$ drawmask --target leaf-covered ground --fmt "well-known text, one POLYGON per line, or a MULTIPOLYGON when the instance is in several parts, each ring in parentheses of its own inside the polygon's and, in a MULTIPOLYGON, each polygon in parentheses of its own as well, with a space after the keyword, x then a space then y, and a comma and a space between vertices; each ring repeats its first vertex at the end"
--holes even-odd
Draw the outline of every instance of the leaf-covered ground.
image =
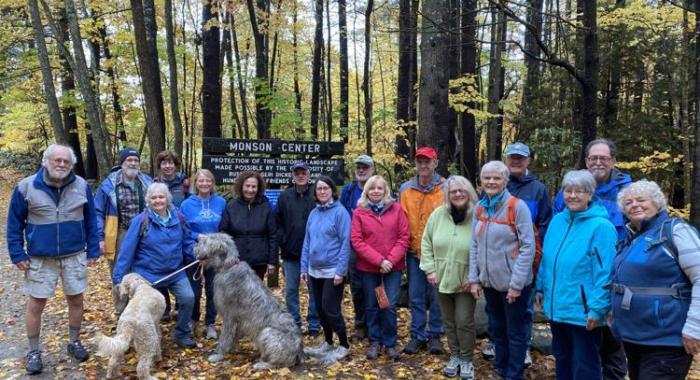
MULTIPOLYGON (((333 366, 320 366, 310 360, 295 368, 257 372, 251 366, 257 359, 257 353, 249 342, 242 341, 237 352, 227 357, 227 361, 215 364, 209 364, 206 358, 214 349, 215 341, 205 340, 200 333, 196 339, 198 348, 190 350, 182 350, 175 346, 170 337, 175 323, 163 323, 163 360, 152 370, 155 377, 162 379, 255 379, 260 378, 319 379, 323 378, 376 379, 413 379, 442 378, 441 372, 448 355, 438 356, 423 353, 411 356, 402 354, 400 362, 392 362, 383 356, 373 362, 365 358, 367 342, 351 342, 351 357, 333 366)), ((5 239, 6 210, 12 186, 22 176, 12 172, 0 171, 0 225, 1 240, 0 249, 0 379, 28 378, 24 372, 24 358, 27 348, 24 326, 25 299, 22 293, 22 274, 9 261, 5 239)), ((54 297, 48 303, 44 315, 41 334, 45 371, 33 379, 104 379, 107 359, 93 355, 86 363, 74 363, 65 354, 67 334, 67 308, 62 297, 54 297)), ((92 353, 95 348, 94 336, 99 332, 109 335, 113 333, 116 323, 112 310, 107 266, 105 262, 101 262, 96 266, 90 268, 89 281, 90 285, 86 297, 82 340, 92 353)), ((552 357, 532 352, 534 364, 526 373, 528 379, 554 379, 554 361, 552 357)), ((479 340, 475 352, 476 379, 490 379, 493 371, 490 364, 481 358, 479 349, 484 342, 479 340)), ((399 309, 399 347, 403 346, 408 340, 409 310, 399 309)), ((134 352, 130 350, 122 367, 122 377, 136 379, 135 366, 137 359, 134 352)), ((344 312, 347 324, 352 334, 352 310, 348 288, 344 302, 344 312)), ((689 378, 700 380, 700 363, 696 362, 689 378)), ((274 295, 283 303, 282 291, 275 288, 274 295)), ((306 337, 305 344, 316 344, 310 338, 306 337)), ((58 295, 63 295, 59 285, 58 295)))

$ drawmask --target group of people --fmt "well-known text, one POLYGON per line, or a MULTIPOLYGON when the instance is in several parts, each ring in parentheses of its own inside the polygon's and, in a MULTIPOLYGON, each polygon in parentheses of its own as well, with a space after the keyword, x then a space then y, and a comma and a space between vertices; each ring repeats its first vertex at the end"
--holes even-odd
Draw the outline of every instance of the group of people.
POLYGON ((71 172, 76 158, 68 146, 52 145, 45 151, 40 171, 18 183, 9 206, 7 240, 12 262, 25 272, 25 291, 28 296, 26 321, 29 344, 26 367, 29 374, 42 371, 39 337, 42 310, 60 276, 69 308, 69 354, 82 362, 90 356, 79 341, 84 289, 88 286, 86 268, 102 255, 108 258, 115 286, 129 272, 139 273, 165 294, 173 293, 177 310, 174 342, 184 348, 194 347, 193 332, 200 318, 200 299, 204 290, 206 337, 216 338, 212 283, 213 274, 195 267, 184 273, 168 276, 193 261, 192 246, 204 233, 225 232, 234 238, 242 260, 248 263, 260 279, 276 270, 281 252, 287 308, 300 330, 303 326, 299 294, 302 283, 309 293, 305 332, 315 337, 323 331, 323 342, 306 350, 311 354, 335 350, 339 359, 349 354, 350 346, 342 306, 345 282, 351 284, 355 338, 368 338, 367 359, 374 360, 383 354, 397 361, 397 307, 403 272, 407 272, 411 338, 401 351, 410 355, 423 350, 443 355, 442 337, 446 335, 449 355, 442 372, 447 376, 474 379, 473 359, 476 337, 474 315, 478 298, 485 298, 490 342, 481 351, 485 357, 492 358, 496 374, 505 379, 522 379, 528 362, 534 308, 542 309, 550 323, 557 379, 642 379, 685 379, 694 355, 700 351, 700 263, 700 238, 693 227, 667 213, 665 197, 656 182, 635 181, 614 167, 617 150, 613 142, 599 138, 586 146, 586 169, 567 172, 552 204, 546 186, 530 172, 531 150, 519 141, 506 148, 504 161, 486 162, 479 174, 481 195, 467 178, 456 175, 445 178, 437 173, 438 155, 432 147, 420 147, 415 154, 416 176, 402 184, 395 198, 386 180, 376 173, 374 159, 364 154, 354 160, 354 180, 340 191, 331 178, 319 177, 312 185, 308 163, 299 160, 291 166, 292 184, 281 193, 274 211, 264 194, 266 182, 259 172, 242 172, 235 180, 229 202, 217 194, 213 174, 201 168, 189 179, 177 171, 179 159, 169 151, 160 153, 155 160, 160 175, 154 180, 140 170, 140 152, 127 147, 119 153, 119 163, 93 196, 89 184, 71 172))

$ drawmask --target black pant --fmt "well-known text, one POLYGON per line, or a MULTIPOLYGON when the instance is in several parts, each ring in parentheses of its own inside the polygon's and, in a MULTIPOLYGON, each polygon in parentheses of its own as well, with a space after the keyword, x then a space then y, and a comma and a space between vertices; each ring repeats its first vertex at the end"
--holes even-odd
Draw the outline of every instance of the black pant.
POLYGON ((205 325, 212 325, 215 323, 216 315, 216 308, 214 302, 214 273, 213 269, 208 269, 204 271, 204 278, 199 278, 200 265, 187 269, 188 276, 194 295, 194 305, 192 313, 192 321, 199 322, 201 313, 200 303, 202 295, 202 279, 205 283, 204 290, 206 296, 205 311, 205 325))
POLYGON ((345 324, 341 308, 344 289, 344 282, 336 286, 333 283, 333 279, 310 277, 312 291, 321 325, 324 331, 325 340, 329 345, 333 345, 333 331, 339 336, 339 345, 349 348, 345 324))
POLYGON ((624 380, 627 373, 627 362, 621 342, 616 339, 608 326, 603 326, 599 328, 602 330, 602 340, 600 348, 600 354, 604 380, 624 380))
POLYGON ((365 328, 366 324, 365 317, 365 305, 364 294, 362 284, 362 274, 358 271, 356 266, 357 254, 354 250, 351 250, 348 266, 348 275, 350 282, 350 286, 354 312, 354 324, 355 328, 365 328))
POLYGON ((629 367, 629 374, 630 380, 682 380, 686 378, 693 359, 694 358, 685 351, 684 347, 652 346, 640 345, 627 342, 624 342, 624 350, 627 355, 629 367))

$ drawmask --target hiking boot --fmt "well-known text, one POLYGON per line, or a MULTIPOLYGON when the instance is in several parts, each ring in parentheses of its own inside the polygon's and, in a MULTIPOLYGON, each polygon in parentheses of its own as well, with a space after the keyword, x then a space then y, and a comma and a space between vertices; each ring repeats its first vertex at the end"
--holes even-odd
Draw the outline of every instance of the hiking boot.
POLYGON ((460 377, 461 380, 473 380, 474 378, 474 368, 472 362, 468 360, 460 360, 460 366, 459 364, 460 369, 459 373, 460 377))
POLYGON ((186 337, 178 338, 174 341, 179 347, 189 349, 196 347, 196 343, 188 336, 184 336, 186 337))
POLYGON ((395 361, 399 360, 400 356, 400 354, 398 350, 394 347, 387 347, 385 351, 387 356, 392 360, 395 361))
POLYGON ((366 355, 367 359, 371 360, 375 360, 378 358, 380 351, 380 345, 378 342, 375 342, 371 343, 366 355))
POLYGON ((525 368, 529 368, 532 364, 532 358, 531 358, 529 350, 528 351, 527 349, 526 354, 524 361, 524 366, 525 368))
POLYGON ((460 365, 460 361, 459 357, 455 354, 452 354, 448 362, 444 368, 443 370, 443 374, 448 377, 453 377, 457 376, 457 373, 460 365))
POLYGON ((495 357, 495 348, 494 344, 489 341, 489 342, 486 343, 482 349, 482 357, 486 360, 490 361, 494 359, 495 357))
POLYGON ((82 362, 86 361, 90 356, 86 349, 83 346, 80 341, 75 341, 69 343, 67 347, 67 351, 69 356, 71 356, 77 360, 77 361, 82 362))
POLYGON ((218 335, 215 326, 212 324, 208 325, 207 324, 206 333, 206 339, 213 339, 211 340, 217 339, 218 335))
POLYGON ((325 353, 334 348, 330 345, 327 342, 323 341, 323 342, 316 346, 312 347, 305 347, 303 351, 306 355, 311 356, 317 356, 325 353))
POLYGON ((429 340, 429 341, 428 345, 430 353, 436 355, 440 355, 445 353, 440 337, 434 337, 429 340))
POLYGON ((426 348, 427 346, 427 341, 423 341, 419 340, 416 338, 412 338, 407 345, 403 348, 404 353, 409 354, 415 354, 417 353, 421 350, 426 348))
POLYGON ((41 357, 40 351, 36 350, 32 350, 27 353, 26 358, 26 363, 25 367, 26 371, 29 375, 33 375, 41 373, 43 368, 43 363, 41 357))

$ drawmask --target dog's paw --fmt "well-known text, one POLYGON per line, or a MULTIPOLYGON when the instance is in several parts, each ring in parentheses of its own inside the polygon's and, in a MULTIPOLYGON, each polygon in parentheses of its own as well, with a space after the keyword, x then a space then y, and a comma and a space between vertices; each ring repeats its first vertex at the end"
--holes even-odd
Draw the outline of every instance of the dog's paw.
POLYGON ((264 370, 272 368, 271 364, 262 361, 254 364, 253 368, 256 370, 264 370))
POLYGON ((219 362, 223 360, 224 359, 224 355, 219 353, 216 353, 209 356, 208 357, 208 361, 213 363, 214 362, 219 362))

